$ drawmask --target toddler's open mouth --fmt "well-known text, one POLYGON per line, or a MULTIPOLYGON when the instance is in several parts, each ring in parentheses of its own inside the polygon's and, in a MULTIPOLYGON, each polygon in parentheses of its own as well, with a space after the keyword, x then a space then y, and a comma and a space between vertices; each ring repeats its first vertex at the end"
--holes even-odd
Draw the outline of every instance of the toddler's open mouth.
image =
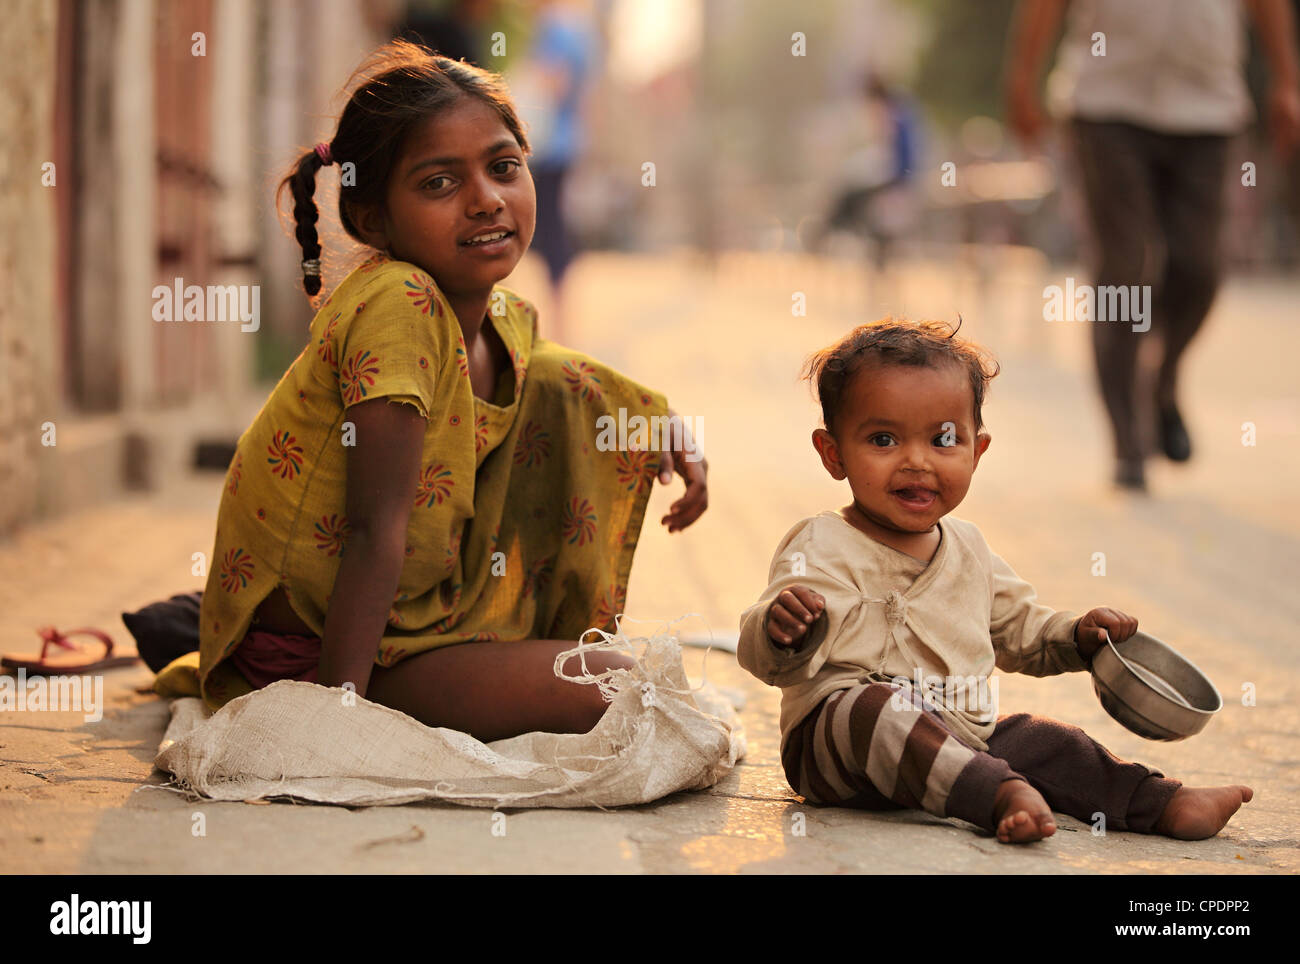
POLYGON ((892 493, 906 508, 922 510, 931 506, 937 498, 937 491, 918 486, 912 486, 893 490, 892 493))

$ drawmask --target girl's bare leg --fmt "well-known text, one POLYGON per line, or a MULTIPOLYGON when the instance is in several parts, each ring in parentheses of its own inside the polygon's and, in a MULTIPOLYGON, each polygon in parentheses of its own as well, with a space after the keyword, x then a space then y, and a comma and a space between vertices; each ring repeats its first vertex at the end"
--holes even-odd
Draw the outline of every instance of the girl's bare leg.
MULTIPOLYGON (((596 684, 579 684, 558 678, 553 669, 557 655, 578 645, 571 640, 531 639, 511 641, 480 641, 445 646, 405 659, 391 668, 375 667, 365 697, 405 713, 430 726, 443 726, 466 732, 485 743, 529 732, 580 733, 593 729, 607 707, 596 684)), ((588 672, 599 673, 611 668, 631 668, 635 661, 625 653, 597 650, 584 654, 588 672)), ((568 676, 581 672, 579 657, 573 656, 562 667, 568 676)))

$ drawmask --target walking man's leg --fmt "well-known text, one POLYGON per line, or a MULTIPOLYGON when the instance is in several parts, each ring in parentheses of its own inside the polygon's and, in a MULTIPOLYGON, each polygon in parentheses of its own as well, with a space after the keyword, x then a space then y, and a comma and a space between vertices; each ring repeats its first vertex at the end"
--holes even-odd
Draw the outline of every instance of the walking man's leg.
POLYGON ((1176 403, 1178 368, 1180 360, 1210 311, 1221 277, 1221 233, 1224 203, 1224 180, 1228 138, 1221 136, 1164 136, 1166 148, 1158 174, 1158 213, 1166 242, 1165 268, 1161 284, 1154 290, 1152 326, 1159 332, 1163 355, 1156 386, 1156 408, 1161 446, 1168 458, 1182 462, 1191 457, 1190 440, 1176 403))
MULTIPOLYGON (((1073 130, 1076 154, 1088 212, 1094 256, 1093 283, 1099 287, 1153 284, 1159 278, 1160 230, 1154 199, 1154 182, 1148 140, 1151 134, 1128 124, 1075 121, 1073 130)), ((1093 320, 1091 324, 1097 378, 1112 428, 1117 463, 1116 482, 1127 487, 1144 488, 1143 451, 1136 413, 1137 350, 1145 333, 1132 331, 1132 325, 1114 321, 1100 322, 1093 320)))

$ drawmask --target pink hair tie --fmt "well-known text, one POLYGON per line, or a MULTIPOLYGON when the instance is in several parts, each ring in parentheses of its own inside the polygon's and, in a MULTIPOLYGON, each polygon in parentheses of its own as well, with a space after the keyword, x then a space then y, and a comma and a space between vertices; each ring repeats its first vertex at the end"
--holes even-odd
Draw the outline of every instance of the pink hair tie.
POLYGON ((315 147, 315 151, 321 160, 324 166, 329 166, 333 164, 333 159, 331 149, 329 144, 325 142, 320 142, 315 147))

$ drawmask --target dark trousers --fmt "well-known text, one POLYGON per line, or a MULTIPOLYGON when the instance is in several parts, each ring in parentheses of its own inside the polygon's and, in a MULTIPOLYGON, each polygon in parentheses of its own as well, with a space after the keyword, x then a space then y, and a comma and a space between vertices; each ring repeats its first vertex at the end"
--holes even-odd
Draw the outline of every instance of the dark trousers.
POLYGON ((832 693, 790 733, 781 758, 790 785, 810 802, 872 810, 922 809, 937 816, 958 818, 994 832, 993 806, 999 785, 1006 779, 1023 779, 1035 788, 1052 809, 1092 824, 1098 812, 1104 815, 1106 829, 1151 833, 1166 805, 1182 784, 1142 764, 1120 760, 1076 726, 1023 713, 999 717, 985 753, 968 746, 908 688, 889 683, 870 682, 832 693))
POLYGON ((546 263, 552 285, 559 285, 576 251, 563 214, 563 193, 570 169, 568 164, 541 163, 530 167, 535 186, 536 200, 536 224, 532 247, 541 254, 546 263))
POLYGON ((1145 335, 1158 335, 1163 353, 1156 395, 1166 403, 1174 402, 1178 363, 1210 310, 1221 275, 1219 243, 1223 213, 1224 176, 1228 137, 1220 135, 1166 135, 1126 123, 1075 120, 1073 132, 1094 245, 1094 284, 1099 285, 1151 285, 1151 326, 1148 332, 1134 332, 1129 324, 1094 321, 1092 329, 1098 380, 1112 426, 1117 458, 1127 461, 1140 460, 1144 454, 1138 407, 1135 400, 1138 348, 1145 335))

